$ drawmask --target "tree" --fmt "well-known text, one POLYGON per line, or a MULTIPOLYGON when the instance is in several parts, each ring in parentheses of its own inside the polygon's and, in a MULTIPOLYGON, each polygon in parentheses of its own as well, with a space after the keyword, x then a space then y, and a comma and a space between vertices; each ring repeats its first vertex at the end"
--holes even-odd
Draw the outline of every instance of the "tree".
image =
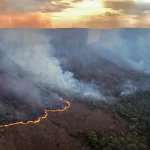
POLYGON ((127 147, 128 150, 138 150, 138 147, 134 144, 129 144, 127 147))
POLYGON ((87 136, 89 144, 93 147, 96 147, 99 141, 98 142, 98 138, 96 132, 92 131, 90 133, 89 132, 87 136))

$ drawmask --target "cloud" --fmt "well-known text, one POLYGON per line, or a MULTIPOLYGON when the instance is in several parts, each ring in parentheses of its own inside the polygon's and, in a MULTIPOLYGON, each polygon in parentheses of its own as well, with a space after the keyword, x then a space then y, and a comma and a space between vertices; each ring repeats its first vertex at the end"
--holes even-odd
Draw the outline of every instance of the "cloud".
POLYGON ((140 27, 150 27, 149 18, 150 3, 141 3, 135 0, 94 0, 90 1, 86 0, 18 0, 0 0, 0 23, 1 21, 0 27, 3 28, 19 28, 17 27, 24 28, 52 28, 52 23, 56 28, 67 27, 89 27, 104 28, 125 27, 140 27))
POLYGON ((79 20, 75 21, 67 20, 67 18, 59 17, 54 17, 49 13, 35 12, 29 13, 15 14, 9 15, 11 14, 0 14, 0 19, 1 25, 0 23, 0 28, 55 28, 53 27, 59 28, 64 27, 62 28, 72 27, 101 28, 111 28, 130 27, 150 27, 150 15, 148 11, 144 12, 143 11, 143 15, 134 15, 122 14, 121 12, 113 11, 108 11, 104 13, 106 14, 101 15, 85 16, 79 20))
POLYGON ((140 14, 126 14, 122 9, 116 10, 111 9, 109 8, 104 14, 92 16, 90 17, 86 16, 82 21, 82 25, 84 23, 87 28, 127 28, 142 27, 149 28, 150 26, 150 15, 149 11, 145 11, 140 14))
POLYGON ((68 2, 65 0, 50 0, 52 1, 48 0, 18 0, 20 1, 16 0, 1 0, 0 5, 0 11, 4 13, 5 12, 11 12, 9 11, 14 12, 15 11, 20 12, 31 12, 36 11, 53 12, 57 12, 62 11, 62 10, 70 7, 71 5, 71 4, 68 0, 68 2))
POLYGON ((114 15, 115 16, 95 16, 87 19, 87 21, 85 21, 87 27, 90 28, 111 28, 120 27, 119 20, 118 21, 119 18, 118 17, 114 15))
POLYGON ((70 2, 67 2, 62 0, 56 1, 57 0, 54 0, 50 1, 46 1, 42 4, 38 6, 40 7, 36 8, 40 11, 45 12, 60 12, 64 10, 64 9, 71 8, 71 6, 70 2))
POLYGON ((0 3, 0 12, 2 12, 6 10, 7 8, 7 4, 5 0, 1 0, 0 3))
POLYGON ((136 0, 104 0, 104 5, 106 8, 110 8, 114 10, 120 10, 120 9, 124 10, 124 13, 127 14, 139 14, 143 12, 141 11, 145 11, 150 9, 150 3, 145 3, 141 1, 142 2, 138 2, 138 0, 137 1, 136 3, 136 0))
POLYGON ((96 16, 92 18, 90 18, 86 21, 82 21, 85 23, 85 27, 90 28, 136 28, 137 27, 142 28, 140 27, 145 28, 149 28, 150 26, 150 21, 149 17, 139 17, 125 15, 123 16, 106 16, 100 17, 102 16, 96 16))
MULTIPOLYGON (((77 6, 75 5, 87 3, 88 1, 91 2, 90 0, 18 0, 1 0, 0 3, 0 11, 4 13, 5 12, 11 11, 26 12, 40 11, 45 12, 59 12, 69 8, 73 8, 77 6)), ((141 3, 135 0, 93 0, 96 4, 104 3, 104 7, 106 8, 110 8, 114 10, 118 10, 120 9, 124 10, 125 13, 134 13, 140 11, 138 12, 149 10, 150 8, 150 3, 141 3)))
POLYGON ((122 1, 120 0, 121 1, 115 0, 111 1, 113 0, 106 0, 104 1, 104 5, 106 8, 110 8, 114 10, 120 10, 120 9, 124 10, 125 13, 128 13, 132 11, 132 9, 134 6, 135 5, 133 1, 131 0, 122 1))
POLYGON ((48 28, 52 26, 51 23, 51 18, 50 14, 42 13, 38 12, 34 12, 32 13, 16 14, 11 15, 9 14, 0 14, 0 28, 48 28))
POLYGON ((20 1, 16 0, 1 0, 0 3, 0 8, 1 12, 23 12, 21 11, 25 12, 36 11, 36 7, 41 4, 41 1, 35 0, 18 0, 20 1))

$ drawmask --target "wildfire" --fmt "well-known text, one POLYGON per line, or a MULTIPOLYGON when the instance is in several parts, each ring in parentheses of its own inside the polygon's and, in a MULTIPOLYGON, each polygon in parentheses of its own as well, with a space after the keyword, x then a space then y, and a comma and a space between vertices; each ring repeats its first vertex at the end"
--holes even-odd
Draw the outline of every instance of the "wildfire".
MULTIPOLYGON (((38 123, 43 119, 47 118, 49 112, 62 112, 66 110, 70 107, 70 102, 69 101, 65 101, 67 105, 68 106, 66 106, 62 109, 50 110, 44 109, 44 116, 42 116, 38 118, 36 118, 38 119, 34 121, 22 122, 23 121, 19 122, 12 123, 1 125, 0 126, 1 127, 7 127, 17 125, 21 124, 19 125, 30 124, 30 123, 34 124, 38 123)), ((62 100, 61 98, 60 100, 62 100)))

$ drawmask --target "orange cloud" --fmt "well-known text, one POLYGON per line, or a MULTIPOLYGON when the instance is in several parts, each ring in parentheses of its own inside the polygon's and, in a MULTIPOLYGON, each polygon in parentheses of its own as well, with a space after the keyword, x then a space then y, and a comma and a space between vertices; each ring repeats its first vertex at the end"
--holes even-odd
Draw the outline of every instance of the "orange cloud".
POLYGON ((131 27, 150 27, 150 14, 143 14, 143 16, 135 15, 130 15, 112 12, 106 12, 106 13, 102 15, 86 16, 82 18, 79 19, 81 20, 68 20, 67 18, 61 17, 56 17, 56 18, 49 13, 33 12, 34 13, 14 14, 0 14, 0 28, 68 28, 72 27, 91 28, 112 28, 131 27))
POLYGON ((133 27, 150 27, 150 3, 136 3, 140 0, 81 0, 0 0, 0 28, 51 28, 53 27, 58 28, 79 27, 98 28, 133 27))
POLYGON ((86 21, 83 21, 83 22, 87 28, 132 28, 136 27, 143 28, 150 28, 150 15, 139 16, 137 15, 126 15, 128 14, 114 15, 113 14, 108 16, 107 15, 103 16, 96 16, 89 18, 88 17, 86 21))
POLYGON ((0 3, 0 12, 5 11, 7 8, 7 4, 5 0, 1 0, 0 3))
POLYGON ((15 14, 0 14, 0 28, 48 28, 52 27, 51 22, 51 18, 50 14, 37 12, 33 12, 33 13, 15 14))

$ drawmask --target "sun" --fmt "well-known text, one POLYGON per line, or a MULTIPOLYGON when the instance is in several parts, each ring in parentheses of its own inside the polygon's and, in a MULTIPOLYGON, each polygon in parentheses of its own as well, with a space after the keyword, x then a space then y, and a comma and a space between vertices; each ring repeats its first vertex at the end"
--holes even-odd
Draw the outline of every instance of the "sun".
MULTIPOLYGON (((104 5, 103 0, 81 0, 83 1, 75 2, 71 3, 71 7, 69 8, 64 9, 62 12, 53 13, 53 16, 62 16, 64 21, 65 18, 68 21, 69 18, 70 22, 73 21, 77 22, 83 19, 83 18, 92 16, 102 14, 106 11, 104 5)), ((56 17, 52 17, 55 18, 56 21, 56 17)), ((59 19, 60 21, 60 18, 59 19)))
POLYGON ((78 2, 76 6, 77 8, 90 9, 95 9, 96 7, 96 9, 100 8, 98 9, 103 8, 103 4, 101 0, 83 0, 83 1, 79 3, 78 2))
POLYGON ((101 0, 83 0, 83 1, 75 3, 71 10, 77 14, 81 15, 79 14, 86 15, 90 15, 97 14, 102 12, 104 8, 103 1, 101 0))

